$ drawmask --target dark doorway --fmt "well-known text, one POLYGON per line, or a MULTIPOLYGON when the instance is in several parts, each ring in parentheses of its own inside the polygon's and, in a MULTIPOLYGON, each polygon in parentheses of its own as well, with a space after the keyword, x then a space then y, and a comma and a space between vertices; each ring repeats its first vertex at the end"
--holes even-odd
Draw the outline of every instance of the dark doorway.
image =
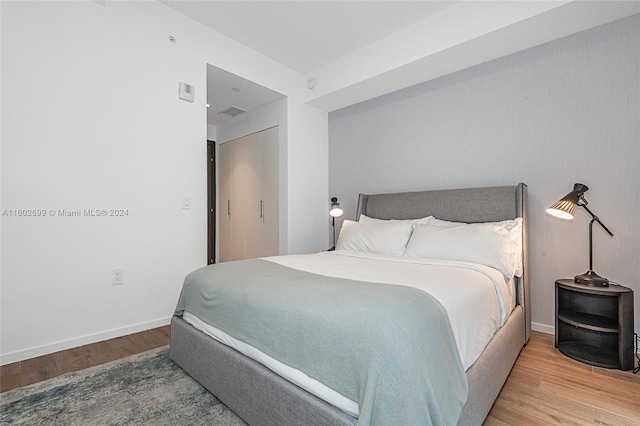
POLYGON ((211 264, 215 263, 216 225, 216 172, 215 149, 215 141, 207 140, 207 200, 208 234, 208 255, 207 264, 211 264))

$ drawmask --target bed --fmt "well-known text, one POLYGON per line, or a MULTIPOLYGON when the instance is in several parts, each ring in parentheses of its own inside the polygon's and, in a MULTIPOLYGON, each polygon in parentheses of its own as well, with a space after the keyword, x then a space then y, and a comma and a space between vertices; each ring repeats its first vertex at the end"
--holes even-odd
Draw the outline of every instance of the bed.
MULTIPOLYGON (((523 346, 528 341, 531 330, 529 302, 527 250, 527 187, 523 183, 513 186, 457 189, 388 194, 360 195, 356 218, 361 220, 352 229, 365 229, 368 221, 384 221, 397 228, 399 223, 410 223, 412 237, 419 235, 418 231, 433 232, 433 222, 419 224, 410 220, 434 217, 439 225, 452 222, 478 225, 475 229, 484 229, 487 223, 510 223, 519 217, 521 242, 518 258, 513 261, 518 264, 519 272, 509 280, 503 280, 513 292, 498 304, 511 305, 502 311, 497 330, 487 341, 479 343, 481 349, 473 348, 465 352, 479 352, 465 360, 461 350, 458 365, 463 367, 464 384, 457 379, 458 372, 451 373, 453 388, 450 395, 459 396, 460 389, 464 388, 463 398, 455 418, 460 425, 477 425, 483 423, 523 346)), ((245 335, 226 341, 224 336, 212 335, 206 323, 198 323, 201 312, 196 315, 185 314, 181 296, 176 316, 172 318, 170 356, 174 361, 250 425, 330 425, 385 424, 384 415, 394 411, 392 404, 376 412, 376 407, 385 407, 383 403, 365 403, 363 399, 358 400, 361 412, 348 405, 350 398, 344 403, 337 402, 291 377, 286 379, 267 361, 252 355, 251 348, 241 348, 245 335)), ((267 266, 268 271, 256 272, 258 276, 273 276, 278 280, 279 268, 301 270, 300 281, 305 283, 309 277, 315 279, 319 270, 343 270, 342 263, 364 265, 368 262, 395 261, 394 256, 351 253, 339 242, 337 253, 320 253, 309 257, 321 266, 299 266, 308 263, 305 257, 285 256, 260 263, 261 267, 267 266)), ((376 276, 383 275, 385 270, 392 271, 385 280, 403 275, 402 266, 390 263, 378 271, 373 267, 355 267, 364 273, 356 279, 368 282, 373 280, 375 291, 411 291, 409 300, 416 300, 415 290, 403 282, 398 286, 382 285, 375 287, 376 276)), ((385 385, 396 376, 410 377, 399 370, 392 375, 380 374, 380 386, 365 399, 383 399, 385 385)), ((459 347, 466 340, 459 337, 469 327, 465 324, 450 327, 455 338, 450 346, 459 347)), ((235 277, 240 269, 248 270, 250 264, 261 261, 253 260, 226 266, 228 275, 235 277)), ((273 299, 292 299, 288 310, 296 311, 296 304, 304 305, 304 299, 274 294, 273 299)), ((262 328, 256 334, 264 336, 276 335, 281 326, 271 328, 261 320, 262 328)), ((454 266, 456 271, 478 275, 478 266, 471 272, 461 269, 459 264, 452 265, 429 265, 437 269, 454 266)), ((409 268, 420 268, 417 254, 405 262, 409 268)), ((225 314, 232 330, 237 319, 231 310, 225 314)), ((207 274, 225 264, 204 268, 192 276, 207 274)), ((495 283, 501 280, 490 277, 489 271, 484 273, 482 280, 495 283)), ((430 367, 432 371, 445 371, 439 366, 444 362, 440 359, 430 367)), ((423 424, 456 422, 429 419, 427 414, 423 424)), ((340 286, 352 276, 337 277, 340 286)), ((383 358, 387 364, 396 362, 398 358, 383 358)), ((400 415, 405 424, 414 423, 401 416, 403 412, 392 415, 400 415)), ((340 384, 330 383, 329 390, 339 388, 340 384)), ((417 253, 429 247, 413 246, 417 253)), ((404 341, 393 341, 392 345, 403 346, 404 341)), ((397 351, 392 356, 401 357, 405 351, 397 351)), ((368 319, 363 323, 365 327, 374 320, 368 319)), ((446 354, 438 356, 444 360, 449 359, 446 354)), ((344 310, 337 304, 336 313, 344 310)), ((334 305, 323 300, 323 306, 334 305)), ((341 357, 340 353, 333 353, 332 357, 341 357)), ((408 364, 407 370, 410 374, 412 366, 408 364)), ((299 339, 304 340, 307 336, 302 334, 299 339)), ((400 311, 411 310, 403 306, 400 311)), ((423 377, 416 386, 424 383, 423 377)), ((196 306, 187 309, 197 311, 196 306)), ((435 397, 442 393, 437 389, 435 397)), ((419 352, 429 350, 422 347, 419 352)), ((441 262, 437 259, 428 263, 441 262)))

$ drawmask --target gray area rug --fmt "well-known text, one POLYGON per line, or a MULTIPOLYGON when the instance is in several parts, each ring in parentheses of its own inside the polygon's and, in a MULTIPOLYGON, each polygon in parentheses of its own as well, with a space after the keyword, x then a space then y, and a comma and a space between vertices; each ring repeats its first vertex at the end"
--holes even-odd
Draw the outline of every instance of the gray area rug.
POLYGON ((168 346, 77 372, 69 373, 49 380, 0 394, 0 425, 6 425, 177 425, 246 425, 242 420, 168 358, 168 346))

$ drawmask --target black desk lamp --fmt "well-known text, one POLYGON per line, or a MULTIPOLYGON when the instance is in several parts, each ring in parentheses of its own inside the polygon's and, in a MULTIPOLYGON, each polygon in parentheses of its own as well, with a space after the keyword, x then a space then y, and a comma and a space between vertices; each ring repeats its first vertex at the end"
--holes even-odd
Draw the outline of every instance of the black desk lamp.
POLYGON ((594 222, 598 222, 609 235, 613 236, 612 232, 603 224, 597 216, 593 214, 587 206, 588 202, 584 197, 584 193, 589 189, 586 185, 580 183, 576 183, 572 191, 545 211, 548 213, 561 219, 570 220, 574 217, 573 213, 576 206, 581 206, 589 213, 592 218, 589 224, 589 270, 585 273, 581 275, 576 275, 574 279, 575 282, 593 286, 609 286, 609 280, 596 274, 593 270, 592 259, 593 255, 592 244, 592 226, 594 222))
POLYGON ((335 250, 336 245, 335 222, 335 218, 342 216, 343 212, 342 208, 341 208, 337 198, 333 197, 331 200, 330 215, 332 216, 333 238, 333 246, 328 250, 331 251, 335 250))

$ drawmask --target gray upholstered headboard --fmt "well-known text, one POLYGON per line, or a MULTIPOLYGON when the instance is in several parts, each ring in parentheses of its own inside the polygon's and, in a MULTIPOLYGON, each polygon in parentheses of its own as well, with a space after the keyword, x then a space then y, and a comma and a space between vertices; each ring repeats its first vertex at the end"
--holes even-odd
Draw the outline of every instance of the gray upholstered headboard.
POLYGON ((524 273, 522 277, 517 279, 518 297, 517 302, 525 309, 525 339, 528 340, 531 330, 529 286, 528 247, 527 186, 523 183, 513 186, 471 188, 368 195, 360 194, 356 216, 357 221, 362 213, 369 217, 384 219, 414 219, 432 215, 438 219, 470 223, 479 222, 488 222, 512 219, 519 217, 523 217, 523 261, 524 273))

